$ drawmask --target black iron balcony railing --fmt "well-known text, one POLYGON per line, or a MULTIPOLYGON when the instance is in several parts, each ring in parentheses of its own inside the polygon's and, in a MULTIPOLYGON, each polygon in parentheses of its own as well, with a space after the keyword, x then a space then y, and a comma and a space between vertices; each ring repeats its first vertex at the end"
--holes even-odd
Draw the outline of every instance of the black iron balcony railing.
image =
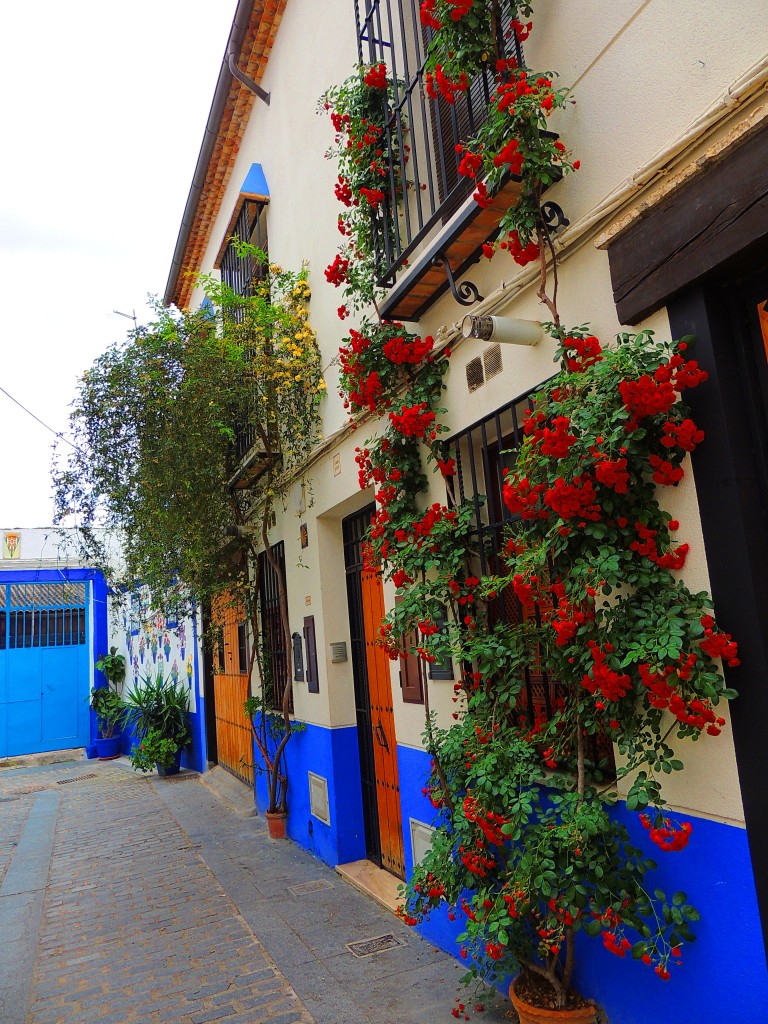
MULTIPOLYGON (((223 283, 231 288, 236 295, 243 297, 252 296, 255 282, 265 275, 265 267, 252 255, 241 251, 237 243, 248 243, 266 252, 268 244, 267 238, 265 204, 253 201, 245 201, 232 231, 232 236, 225 249, 221 259, 220 268, 223 283)), ((232 312, 236 319, 238 311, 232 312)))
MULTIPOLYGON (((386 121, 386 149, 388 178, 382 214, 373 218, 376 276, 381 287, 393 287, 398 273, 433 238, 473 192, 474 181, 457 173, 460 157, 455 148, 473 137, 487 117, 493 83, 490 72, 479 75, 466 92, 457 94, 454 103, 427 97, 425 85, 426 50, 433 31, 421 25, 418 0, 355 0, 358 37, 358 53, 361 63, 386 63, 390 79, 395 83, 386 121)), ((513 33, 507 43, 508 54, 522 64, 522 50, 513 33)))

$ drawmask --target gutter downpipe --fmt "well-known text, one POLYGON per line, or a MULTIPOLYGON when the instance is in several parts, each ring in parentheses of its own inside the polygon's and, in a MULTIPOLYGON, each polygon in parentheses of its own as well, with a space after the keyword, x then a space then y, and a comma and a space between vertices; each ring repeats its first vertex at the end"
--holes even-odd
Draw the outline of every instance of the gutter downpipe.
POLYGON ((232 81, 232 74, 228 63, 230 55, 239 55, 249 23, 255 0, 238 0, 237 6, 225 51, 190 189, 183 214, 163 299, 165 306, 170 305, 178 280, 185 251, 205 181, 207 171, 232 81))

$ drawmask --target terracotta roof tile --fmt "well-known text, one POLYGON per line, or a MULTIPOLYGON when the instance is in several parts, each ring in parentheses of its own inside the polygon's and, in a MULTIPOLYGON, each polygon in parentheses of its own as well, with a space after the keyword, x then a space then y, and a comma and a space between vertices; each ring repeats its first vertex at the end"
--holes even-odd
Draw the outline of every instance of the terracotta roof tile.
MULTIPOLYGON (((185 307, 189 302, 195 277, 200 270, 214 224, 220 210, 255 98, 254 94, 233 77, 211 157, 184 252, 181 269, 171 299, 178 307, 185 307)), ((258 84, 262 79, 287 0, 255 0, 241 50, 237 57, 237 65, 258 84)))

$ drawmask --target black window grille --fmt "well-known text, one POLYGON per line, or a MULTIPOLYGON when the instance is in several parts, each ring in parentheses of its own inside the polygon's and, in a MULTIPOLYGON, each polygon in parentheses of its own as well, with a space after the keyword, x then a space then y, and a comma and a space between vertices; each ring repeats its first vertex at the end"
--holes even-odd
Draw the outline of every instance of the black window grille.
MULTIPOLYGON (((436 234, 474 190, 474 181, 458 174, 457 146, 473 137, 486 119, 494 82, 489 71, 476 76, 465 93, 458 93, 452 105, 443 99, 429 100, 425 86, 426 50, 433 30, 422 26, 419 14, 420 0, 354 0, 360 63, 386 63, 390 78, 395 84, 386 113, 385 148, 388 176, 382 187, 387 199, 372 215, 376 271, 380 286, 392 286, 396 274, 425 242, 436 234)), ((507 55, 523 63, 522 49, 513 32, 505 42, 507 55)), ((502 21, 508 24, 512 17, 508 3, 501 3, 502 21)), ((382 92, 382 103, 389 102, 382 92)))
MULTIPOLYGON (((262 635, 262 661, 265 677, 262 681, 268 703, 275 709, 281 709, 283 697, 288 681, 290 658, 286 643, 282 620, 279 584, 280 578, 284 588, 286 578, 284 544, 280 542, 271 547, 271 553, 278 566, 279 576, 268 559, 265 551, 259 554, 259 597, 262 635)), ((291 702, 290 709, 294 710, 291 702)))
MULTIPOLYGON (((456 464, 455 491, 448 499, 458 504, 470 500, 474 509, 473 551, 478 575, 509 572, 502 555, 507 527, 520 518, 511 514, 503 500, 504 471, 513 469, 522 437, 523 416, 533 405, 533 396, 539 390, 538 386, 453 436, 449 443, 456 464)), ((536 720, 548 720, 559 705, 563 695, 563 684, 549 676, 541 662, 538 651, 533 650, 524 674, 524 684, 518 702, 517 712, 525 716, 532 726, 536 720)), ((523 606, 510 586, 488 604, 489 624, 502 623, 512 625, 534 618, 538 626, 552 611, 551 603, 539 601, 523 606)), ((608 774, 615 774, 613 747, 605 732, 590 737, 590 755, 596 761, 604 760, 608 774)))
MULTIPOLYGON (((266 203, 247 200, 240 211, 220 264, 222 282, 231 288, 236 295, 245 298, 253 296, 255 284, 265 278, 267 266, 252 254, 239 251, 238 242, 246 242, 267 253, 268 245, 266 203)), ((256 443, 256 430, 252 423, 237 423, 234 429, 236 458, 239 463, 256 443)), ((236 322, 242 322, 245 312, 235 305, 226 315, 236 322)))
POLYGON ((86 643, 87 618, 85 583, 61 584, 21 584, 10 585, 8 599, 4 585, 0 587, 0 648, 18 649, 41 647, 57 647, 81 645, 86 643))
POLYGON ((254 283, 264 278, 266 270, 263 264, 251 254, 238 252, 238 243, 248 243, 265 252, 269 251, 266 220, 266 203, 247 200, 241 209, 220 264, 221 274, 223 283, 230 287, 238 296, 247 297, 253 294, 254 283))
POLYGON ((241 674, 247 673, 249 664, 248 639, 247 634, 247 626, 245 622, 239 622, 237 626, 238 652, 238 667, 241 674))

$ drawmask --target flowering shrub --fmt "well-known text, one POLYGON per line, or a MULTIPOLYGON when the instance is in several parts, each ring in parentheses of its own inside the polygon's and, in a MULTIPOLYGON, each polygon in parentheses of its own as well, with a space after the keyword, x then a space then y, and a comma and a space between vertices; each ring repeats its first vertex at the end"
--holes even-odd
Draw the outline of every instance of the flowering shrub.
MULTIPOLYGON (((657 342, 649 332, 620 335, 615 346, 605 347, 583 327, 565 331, 546 289, 547 230, 539 209, 543 188, 580 165, 546 128, 550 113, 567 103, 567 92, 505 56, 503 41, 512 32, 521 43, 532 30, 529 4, 513 4, 510 24, 501 24, 501 5, 493 0, 423 0, 420 20, 430 31, 427 91, 451 103, 493 59, 496 78, 489 119, 462 151, 459 171, 476 182, 475 201, 483 206, 510 174, 523 180, 521 201, 502 219, 497 245, 484 245, 485 256, 505 248, 519 264, 541 261, 540 297, 553 314, 547 330, 558 343, 559 374, 539 391, 524 422, 515 464, 503 481, 503 500, 511 517, 501 559, 481 575, 474 505, 458 500, 455 462, 445 441, 440 402, 448 353, 435 354, 433 340, 409 335, 398 324, 361 324, 340 350, 342 392, 349 412, 379 417, 381 431, 356 450, 361 488, 374 487, 377 511, 369 533, 366 561, 390 577, 401 599, 381 624, 379 641, 393 660, 411 652, 426 662, 452 662, 460 668, 451 727, 441 727, 430 712, 427 686, 425 746, 433 761, 423 792, 437 812, 432 845, 405 888, 401 915, 412 926, 441 906, 464 922, 460 952, 472 976, 496 981, 518 970, 548 982, 553 1006, 569 1005, 577 931, 600 938, 607 952, 648 964, 663 981, 681 961, 699 914, 681 890, 669 896, 649 884, 655 866, 644 839, 666 857, 692 842, 692 825, 667 811, 659 779, 683 768, 679 743, 717 736, 726 724, 718 705, 736 695, 725 684, 720 661, 738 667, 737 644, 715 622, 708 594, 691 592, 680 577, 690 548, 676 539, 681 525, 664 510, 656 492, 685 478, 687 456, 704 440, 682 396, 707 378, 682 343, 657 342), (611 812, 614 798, 600 751, 607 739, 618 749, 628 811, 639 811, 638 844, 611 812), (527 705, 526 681, 534 671, 555 682, 551 715, 527 705), (445 480, 447 501, 425 504, 429 468, 445 480), (499 601, 517 610, 508 620, 497 613, 499 601)), ((371 272, 369 238, 361 228, 329 271, 356 309, 373 298, 372 282, 361 287, 358 275, 371 272)), ((375 187, 344 174, 336 193, 346 207, 379 209, 375 187)), ((387 68, 377 65, 360 73, 366 88, 384 94, 387 68)))
POLYGON ((174 740, 165 736, 158 730, 150 730, 133 750, 130 755, 130 759, 133 769, 145 773, 154 770, 157 766, 166 770, 173 766, 180 745, 174 740))
POLYGON ((504 22, 500 4, 495 0, 421 0, 420 17, 422 25, 433 30, 428 48, 427 68, 430 79, 448 102, 452 102, 456 91, 464 91, 475 76, 503 57, 513 34, 522 42, 529 36, 531 25, 520 20, 531 16, 532 4, 525 2, 513 2, 508 6, 509 20, 504 22))
POLYGON ((568 89, 554 89, 551 72, 543 75, 514 67, 514 62, 502 60, 497 63, 497 80, 487 119, 476 134, 464 147, 458 172, 476 181, 475 201, 481 206, 487 205, 492 195, 509 175, 522 179, 522 188, 519 200, 507 210, 499 225, 496 242, 484 246, 484 253, 489 259, 497 248, 506 249, 517 263, 524 266, 539 259, 544 231, 540 211, 542 192, 566 173, 578 169, 580 162, 571 158, 564 144, 548 130, 548 119, 553 111, 564 107, 568 101, 568 89))
MULTIPOLYGON (((399 83, 393 82, 385 63, 362 65, 341 85, 328 90, 320 99, 320 109, 329 113, 335 133, 334 144, 326 156, 337 161, 339 173, 335 187, 335 195, 344 208, 338 219, 338 229, 343 238, 340 253, 326 271, 327 281, 342 289, 346 302, 355 310, 373 300, 375 294, 373 261, 374 239, 392 238, 392 213, 387 209, 388 196, 401 197, 404 185, 404 169, 409 153, 408 145, 393 131, 389 131, 389 110, 399 83)), ((348 311, 346 304, 340 308, 339 315, 343 320, 348 311)))
MULTIPOLYGON (((575 931, 601 936, 607 951, 643 960, 665 979, 693 934, 689 925, 699 917, 682 892, 651 895, 646 877, 655 865, 609 812, 601 765, 590 758, 590 739, 605 729, 623 757, 618 775, 628 778, 627 808, 640 811, 651 842, 665 854, 686 846, 692 827, 666 814, 658 776, 684 768, 670 741, 718 735, 725 723, 717 705, 734 695, 725 685, 717 659, 739 665, 733 638, 717 629, 707 594, 692 593, 675 573, 684 567, 688 546, 674 542, 679 526, 657 501, 656 459, 663 452, 675 485, 682 477, 690 439, 703 439, 680 395, 707 377, 686 354, 687 344, 656 343, 649 332, 620 336, 616 348, 604 349, 582 330, 558 335, 564 368, 537 396, 527 417, 514 470, 505 477, 504 499, 513 516, 503 573, 479 578, 458 570, 455 552, 410 550, 408 559, 399 559, 398 536, 411 543, 414 524, 393 523, 373 540, 411 580, 429 566, 431 582, 413 586, 415 605, 390 617, 389 638, 407 635, 407 615, 423 615, 439 601, 452 607, 451 622, 435 635, 423 630, 421 656, 443 658, 448 650, 467 670, 456 685, 457 723, 446 731, 430 721, 425 738, 434 763, 426 791, 440 812, 433 847, 408 884, 403 914, 413 924, 445 902, 466 920, 461 950, 473 973, 494 980, 522 967, 545 976, 564 1006, 572 978, 575 931), (549 721, 531 721, 519 703, 532 655, 549 678, 558 680, 561 699, 549 721), (510 587, 523 607, 537 603, 541 613, 505 627, 491 620, 488 601, 510 587), (456 596, 473 598, 461 607, 456 596)), ((458 536, 458 551, 466 551, 466 539, 458 536)))
MULTIPOLYGON (((419 18, 429 34, 424 85, 428 98, 454 104, 457 95, 466 92, 479 74, 489 74, 491 102, 476 134, 457 145, 459 174, 473 180, 475 203, 486 207, 510 176, 521 180, 520 194, 482 249, 488 259, 499 249, 507 250, 520 266, 539 261, 542 269, 541 295, 558 323, 555 303, 546 296, 546 257, 551 248, 548 226, 541 213, 542 193, 552 184, 581 165, 548 128, 549 115, 569 102, 567 88, 554 88, 552 72, 540 74, 522 66, 520 45, 532 32, 531 4, 522 1, 503 6, 498 0, 422 0, 419 18)), ((393 251, 396 210, 409 184, 405 177, 409 154, 407 123, 391 116, 391 109, 404 85, 394 81, 385 63, 362 65, 342 84, 321 96, 320 108, 330 113, 336 136, 327 156, 336 160, 340 169, 334 192, 344 208, 337 221, 343 240, 338 254, 325 272, 328 281, 343 290, 345 302, 337 309, 341 319, 377 300, 375 252, 393 251)))

